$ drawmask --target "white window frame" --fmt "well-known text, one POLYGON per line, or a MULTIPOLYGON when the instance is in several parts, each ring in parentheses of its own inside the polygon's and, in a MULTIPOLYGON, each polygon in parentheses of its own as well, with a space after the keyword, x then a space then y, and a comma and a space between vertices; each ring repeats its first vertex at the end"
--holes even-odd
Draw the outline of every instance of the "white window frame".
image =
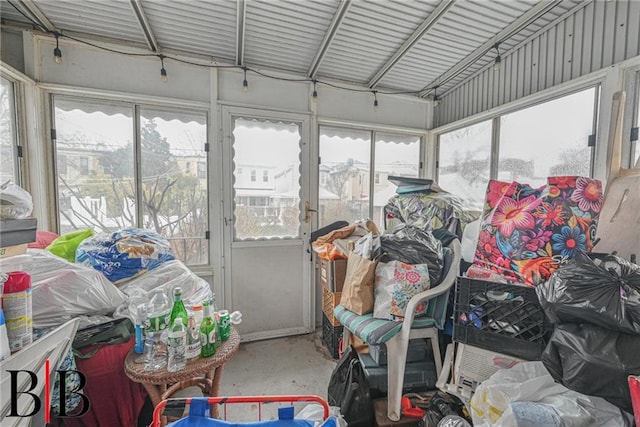
MULTIPOLYGON (((592 131, 596 136, 596 145, 598 145, 599 124, 601 99, 602 99, 602 81, 595 81, 588 84, 581 85, 560 91, 549 91, 548 95, 544 97, 538 97, 534 100, 528 103, 516 102, 498 109, 494 109, 493 114, 484 113, 476 116, 435 129, 432 132, 434 142, 436 162, 434 169, 434 176, 437 183, 439 177, 440 143, 440 136, 451 132, 472 126, 491 119, 492 125, 490 173, 490 179, 496 179, 498 175, 499 152, 500 142, 500 121, 503 116, 520 111, 565 97, 580 92, 591 89, 595 87, 596 91, 594 99, 594 113, 592 131)), ((590 165, 589 168, 591 177, 594 176, 596 153, 596 147, 591 147, 590 165)))
MULTIPOLYGON (((419 146, 419 158, 418 175, 421 179, 425 177, 426 149, 428 133, 424 130, 403 127, 383 126, 372 124, 334 120, 325 120, 318 120, 316 131, 318 148, 319 151, 320 128, 324 126, 339 128, 343 128, 346 130, 357 130, 370 132, 371 149, 369 175, 369 192, 370 196, 369 211, 369 217, 372 217, 374 208, 371 197, 375 194, 375 145, 377 133, 396 134, 400 135, 417 137, 420 139, 419 146)), ((317 174, 320 175, 319 170, 320 161, 316 166, 317 174)), ((361 181, 362 176, 358 177, 361 181)))
MULTIPOLYGON (((56 96, 68 99, 75 99, 103 104, 113 103, 124 104, 130 107, 138 114, 138 109, 167 111, 192 112, 206 116, 206 130, 207 142, 211 147, 212 123, 211 104, 193 101, 170 99, 151 96, 126 94, 108 91, 71 87, 54 84, 42 84, 43 95, 48 99, 43 108, 47 111, 46 125, 49 129, 53 127, 55 114, 53 100, 56 96)), ((59 215, 56 162, 54 143, 51 132, 46 132, 48 137, 47 152, 48 163, 47 185, 49 189, 47 201, 50 207, 48 213, 49 229, 59 231, 59 215)), ((207 188, 208 226, 208 235, 212 236, 214 210, 212 204, 213 190, 211 180, 213 176, 213 163, 211 149, 207 154, 207 174, 209 181, 207 188)), ((212 242, 216 240, 209 237, 207 246, 209 256, 205 264, 188 265, 193 272, 203 277, 208 277, 212 274, 214 250, 218 253, 212 242)))
MULTIPOLYGON (((624 87, 626 94, 626 100, 623 121, 622 150, 622 163, 623 167, 634 168, 633 160, 635 156, 640 150, 640 137, 634 141, 632 139, 632 130, 640 127, 640 121, 638 117, 640 113, 640 65, 627 70, 624 77, 625 81, 624 87)), ((637 129, 635 132, 639 132, 637 129)))
POLYGON ((25 102, 25 85, 31 82, 3 62, 0 68, 0 75, 12 85, 13 99, 9 101, 13 103, 13 115, 12 119, 14 138, 13 147, 17 156, 13 159, 14 169, 14 183, 29 191, 27 171, 27 159, 25 141, 27 142, 25 102))

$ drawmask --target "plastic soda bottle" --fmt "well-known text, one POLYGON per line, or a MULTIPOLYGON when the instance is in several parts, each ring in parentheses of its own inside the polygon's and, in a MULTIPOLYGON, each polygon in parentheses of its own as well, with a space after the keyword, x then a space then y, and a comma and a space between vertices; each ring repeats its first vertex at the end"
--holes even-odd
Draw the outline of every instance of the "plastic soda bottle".
POLYGON ((179 317, 182 318, 183 327, 188 324, 188 314, 186 309, 182 300, 182 292, 180 287, 175 287, 173 291, 173 299, 174 297, 173 307, 171 311, 170 324, 173 325, 175 320, 179 317))
POLYGON ((201 303, 197 303, 192 305, 192 313, 195 319, 196 327, 198 332, 203 319, 203 306, 201 303))
POLYGON ((206 300, 203 304, 203 320, 200 328, 201 348, 201 357, 209 357, 214 355, 218 345, 217 336, 217 322, 213 319, 212 314, 211 307, 206 300))
POLYGON ((158 289, 153 293, 148 305, 147 312, 147 319, 145 322, 145 329, 150 332, 157 332, 162 331, 170 325, 171 312, 172 312, 170 301, 163 289, 158 289))
POLYGON ((171 312, 171 304, 166 294, 162 289, 158 289, 153 294, 148 304, 147 311, 147 317, 144 323, 146 334, 144 346, 145 371, 156 371, 167 365, 167 350, 166 345, 162 339, 162 333, 168 328, 171 312))
POLYGON ((196 324, 196 320, 194 315, 189 316, 186 334, 186 354, 185 352, 186 359, 191 359, 199 357, 201 352, 200 332, 199 328, 196 324))
POLYGON ((186 350, 186 339, 187 335, 185 326, 182 321, 182 317, 177 317, 169 330, 168 339, 168 365, 167 370, 170 372, 175 372, 184 369, 186 365, 186 358, 185 354, 186 350))

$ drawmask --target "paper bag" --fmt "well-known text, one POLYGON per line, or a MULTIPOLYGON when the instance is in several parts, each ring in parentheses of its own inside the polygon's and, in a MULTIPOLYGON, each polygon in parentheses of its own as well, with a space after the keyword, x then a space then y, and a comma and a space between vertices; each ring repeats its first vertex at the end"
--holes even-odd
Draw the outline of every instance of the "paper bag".
POLYGON ((340 304, 348 310, 360 315, 371 313, 374 307, 374 292, 373 285, 377 261, 373 261, 351 252, 348 258, 344 284, 341 297, 340 304))

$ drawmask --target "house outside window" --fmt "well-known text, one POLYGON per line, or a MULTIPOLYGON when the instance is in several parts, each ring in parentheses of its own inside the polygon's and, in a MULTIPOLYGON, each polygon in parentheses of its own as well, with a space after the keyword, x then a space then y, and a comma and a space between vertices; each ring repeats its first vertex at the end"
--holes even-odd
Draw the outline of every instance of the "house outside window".
POLYGON ((205 148, 207 132, 207 111, 176 109, 162 106, 154 107, 141 106, 130 102, 110 102, 54 94, 52 98, 56 136, 54 151, 57 166, 58 232, 63 233, 82 228, 90 228, 96 232, 111 232, 130 227, 149 229, 158 233, 168 240, 176 258, 191 266, 209 264, 209 246, 207 237, 209 226, 208 204, 207 155, 205 148), (186 164, 198 162, 198 177, 186 168, 186 164))
POLYGON ((85 176, 89 174, 89 159, 86 157, 81 157, 79 158, 79 162, 80 168, 79 166, 80 171, 79 174, 85 176))
POLYGON ((338 220, 354 221, 364 218, 371 218, 383 231, 385 227, 384 208, 390 198, 394 196, 396 187, 386 179, 389 175, 413 177, 418 177, 420 173, 420 148, 422 139, 420 135, 388 132, 320 125, 319 151, 321 162, 319 166, 319 226, 327 225, 338 220), (372 165, 372 155, 376 160, 372 165))

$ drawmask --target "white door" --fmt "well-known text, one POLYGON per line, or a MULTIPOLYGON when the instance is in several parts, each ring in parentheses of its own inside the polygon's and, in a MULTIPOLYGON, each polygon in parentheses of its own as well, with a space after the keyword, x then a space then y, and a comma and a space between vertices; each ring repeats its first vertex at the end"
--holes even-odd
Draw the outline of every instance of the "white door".
POLYGON ((312 320, 311 263, 307 252, 311 220, 304 208, 309 198, 309 122, 306 116, 232 107, 223 107, 223 154, 224 270, 224 306, 243 312, 243 322, 238 328, 244 341, 311 332, 315 326, 312 320))

